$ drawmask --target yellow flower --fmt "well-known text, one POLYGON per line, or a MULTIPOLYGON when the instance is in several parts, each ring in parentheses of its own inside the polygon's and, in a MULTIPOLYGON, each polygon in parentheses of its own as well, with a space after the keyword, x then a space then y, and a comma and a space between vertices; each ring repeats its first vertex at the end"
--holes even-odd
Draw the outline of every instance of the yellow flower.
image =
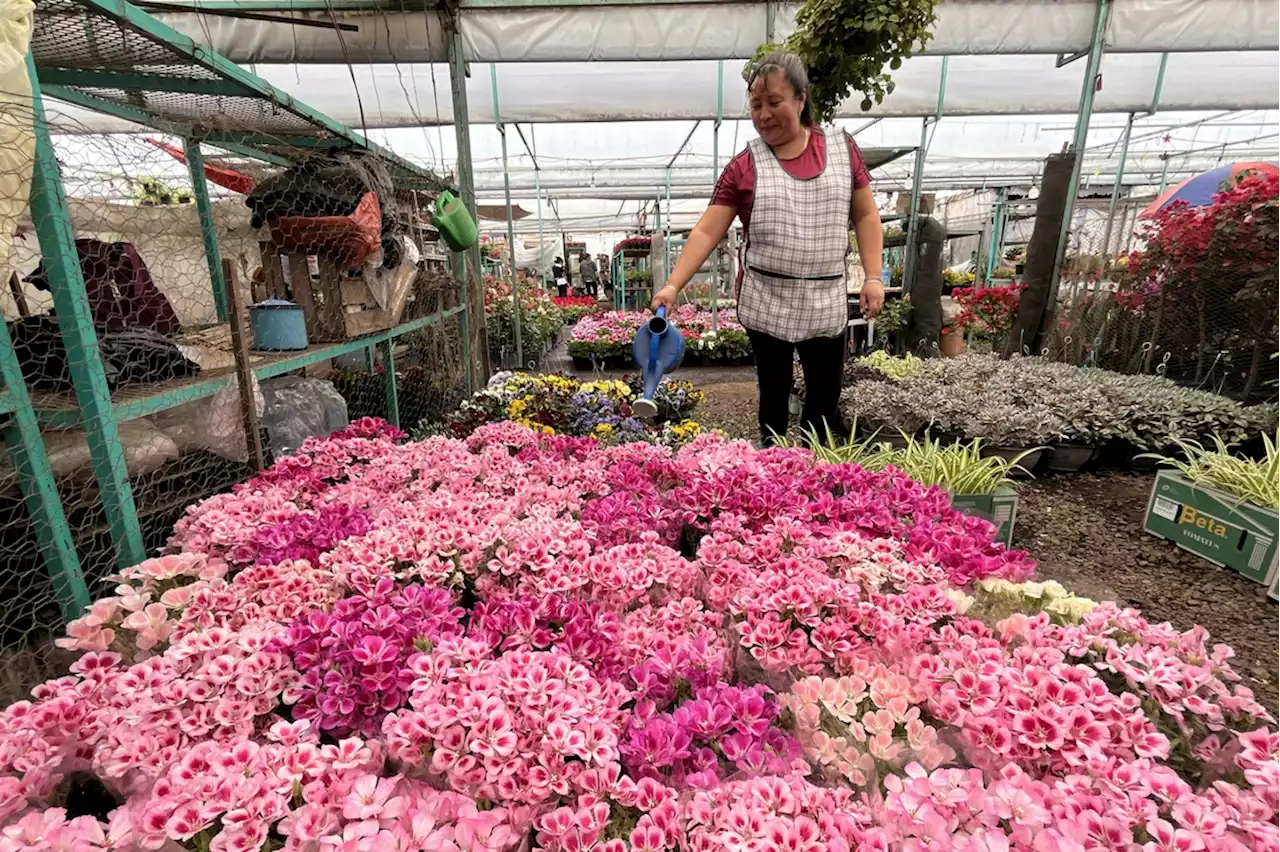
POLYGON ((595 433, 602 435, 609 435, 613 430, 613 426, 608 423, 599 423, 595 428, 595 433))
POLYGON ((518 419, 523 415, 527 408, 527 398, 518 398, 511 401, 508 407, 508 417, 514 420, 518 419))

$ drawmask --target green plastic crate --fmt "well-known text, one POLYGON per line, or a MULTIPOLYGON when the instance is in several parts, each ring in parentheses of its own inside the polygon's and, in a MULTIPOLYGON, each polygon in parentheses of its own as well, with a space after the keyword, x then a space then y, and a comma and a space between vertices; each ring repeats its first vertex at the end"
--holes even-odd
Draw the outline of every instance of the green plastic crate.
POLYGON ((1234 570, 1253 581, 1271 586, 1274 597, 1277 568, 1277 542, 1280 523, 1276 512, 1237 499, 1214 488, 1192 482, 1175 471, 1164 470, 1157 475, 1149 500, 1144 527, 1146 532, 1165 539, 1211 562, 1234 570))
POLYGON ((1002 486, 994 494, 980 495, 952 495, 951 503, 953 508, 970 515, 980 516, 990 521, 997 527, 996 539, 1008 547, 1012 542, 1017 506, 1017 493, 1009 486, 1002 486))

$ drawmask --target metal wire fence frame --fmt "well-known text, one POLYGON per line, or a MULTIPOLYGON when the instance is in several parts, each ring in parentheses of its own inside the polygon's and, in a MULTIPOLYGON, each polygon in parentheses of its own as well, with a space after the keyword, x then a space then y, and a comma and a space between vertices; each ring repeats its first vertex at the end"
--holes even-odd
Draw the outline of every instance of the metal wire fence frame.
MULTIPOLYGON (((115 398, 106 378, 78 249, 65 175, 47 119, 34 57, 28 55, 27 72, 32 91, 29 105, 7 108, 6 126, 22 128, 33 137, 34 160, 28 182, 5 187, 20 210, 27 202, 60 338, 67 357, 74 403, 55 411, 34 401, 7 326, 0 332, 0 430, 14 473, 3 484, 21 495, 18 511, 28 530, 9 553, 23 552, 21 576, 4 588, 6 600, 25 606, 21 621, 33 625, 26 633, 7 627, 0 649, 6 673, 0 686, 0 704, 22 697, 28 687, 58 673, 66 662, 52 644, 65 622, 79 616, 110 579, 111 571, 132 565, 155 553, 155 541, 173 524, 169 514, 159 522, 140 519, 138 500, 153 496, 139 493, 131 480, 119 429, 123 423, 209 396, 224 388, 255 387, 257 380, 282 375, 344 355, 362 357, 377 374, 377 383, 363 383, 380 398, 360 401, 395 424, 411 430, 418 422, 401 422, 401 403, 419 390, 398 377, 443 362, 442 386, 431 390, 436 407, 453 405, 483 378, 473 358, 470 293, 477 293, 479 280, 464 254, 442 256, 450 292, 427 293, 418 310, 389 329, 285 356, 261 359, 252 367, 241 357, 247 322, 234 268, 220 249, 205 174, 204 146, 198 135, 187 136, 183 149, 191 184, 191 206, 198 211, 212 312, 218 321, 230 322, 232 338, 237 340, 238 371, 145 398, 115 398), (42 432, 48 428, 83 426, 93 474, 74 485, 79 501, 92 500, 105 521, 97 556, 107 555, 109 564, 88 565, 68 514, 77 502, 51 467, 42 432), (43 564, 43 574, 29 570, 32 564, 43 564), (31 659, 15 659, 32 650, 31 659)), ((257 428, 243 430, 250 467, 229 467, 219 487, 227 487, 262 463, 257 428)), ((10 284, 10 296, 29 314, 20 287, 10 284)), ((6 277, 13 277, 13 241, 6 246, 6 277)), ((254 408, 251 397, 242 407, 247 423, 254 408)))

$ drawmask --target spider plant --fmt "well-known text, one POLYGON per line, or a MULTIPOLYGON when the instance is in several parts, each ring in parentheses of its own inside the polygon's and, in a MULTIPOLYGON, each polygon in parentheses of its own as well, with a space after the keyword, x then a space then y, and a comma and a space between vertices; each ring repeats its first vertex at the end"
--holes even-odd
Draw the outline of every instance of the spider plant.
POLYGON ((877 471, 890 466, 897 468, 913 480, 929 485, 937 485, 954 494, 973 495, 994 494, 1000 487, 1012 484, 1011 476, 1016 471, 1022 471, 1019 462, 1035 450, 1028 450, 1011 460, 982 456, 982 439, 975 439, 969 443, 944 443, 927 435, 920 438, 899 432, 906 446, 899 449, 884 441, 877 441, 878 431, 865 440, 840 443, 828 430, 825 440, 818 440, 816 435, 810 433, 808 442, 818 460, 831 463, 857 463, 865 469, 877 471))
POLYGON ((1016 471, 1027 473, 1019 464, 1023 459, 1034 452, 1034 448, 1025 451, 1012 459, 982 455, 982 440, 975 439, 968 443, 945 444, 926 435, 922 438, 906 437, 907 446, 897 452, 893 464, 911 478, 921 483, 937 485, 954 494, 970 495, 995 493, 1000 487, 1011 484, 1011 476, 1016 471))
POLYGON ((1280 455, 1277 451, 1277 441, 1264 433, 1265 458, 1261 460, 1248 459, 1231 453, 1231 446, 1215 435, 1215 448, 1207 448, 1195 441, 1181 440, 1176 441, 1181 456, 1145 455, 1176 469, 1190 481, 1218 489, 1243 501, 1249 501, 1265 508, 1280 509, 1280 455))

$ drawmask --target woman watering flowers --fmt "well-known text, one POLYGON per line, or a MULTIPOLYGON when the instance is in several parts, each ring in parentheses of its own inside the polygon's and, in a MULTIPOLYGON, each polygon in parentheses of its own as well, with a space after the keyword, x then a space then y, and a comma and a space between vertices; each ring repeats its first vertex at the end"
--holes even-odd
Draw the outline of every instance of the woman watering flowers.
POLYGON ((800 355, 806 390, 801 429, 843 433, 838 410, 847 335, 846 259, 849 249, 848 230, 853 224, 865 277, 860 303, 865 314, 874 318, 884 303, 884 288, 881 280, 882 228, 864 160, 850 135, 838 129, 814 126, 808 97, 808 78, 802 62, 793 54, 779 50, 760 59, 747 72, 751 119, 759 136, 731 161, 720 178, 709 206, 691 234, 667 283, 653 298, 653 308, 674 307, 677 296, 729 230, 735 216, 741 220, 744 242, 737 283, 738 318, 749 334, 757 366, 760 434, 766 447, 788 432, 793 353, 800 355))

